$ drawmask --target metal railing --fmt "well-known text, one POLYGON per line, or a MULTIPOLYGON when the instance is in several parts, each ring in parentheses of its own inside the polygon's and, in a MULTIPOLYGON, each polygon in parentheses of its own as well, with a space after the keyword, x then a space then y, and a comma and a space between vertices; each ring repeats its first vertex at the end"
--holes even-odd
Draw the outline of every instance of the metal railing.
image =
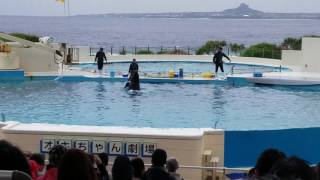
MULTIPOLYGON (((179 169, 183 169, 198 170, 204 171, 205 170, 211 170, 213 171, 213 175, 217 176, 218 175, 222 175, 222 180, 225 180, 227 174, 230 173, 235 172, 239 173, 243 173, 248 174, 249 170, 253 167, 241 168, 234 168, 222 167, 214 166, 210 167, 202 166, 193 166, 183 165, 179 165, 179 169)), ((112 168, 113 164, 114 164, 113 162, 109 162, 107 166, 109 168, 107 169, 112 168)), ((144 166, 148 168, 152 166, 152 164, 145 163, 144 166)), ((45 162, 46 165, 48 165, 50 160, 46 159, 45 162)), ((183 177, 183 174, 182 175, 183 177)))
POLYGON ((247 49, 240 52, 239 53, 240 56, 247 57, 257 57, 273 59, 281 59, 282 55, 282 54, 281 50, 269 50, 262 48, 258 48, 254 49, 247 49))
MULTIPOLYGON (((199 166, 195 166, 179 165, 179 168, 182 169, 199 170, 203 171, 206 170, 211 170, 214 177, 221 175, 222 176, 222 180, 226 179, 226 176, 227 174, 235 172, 240 173, 248 174, 248 173, 251 168, 252 167, 244 168, 237 168, 219 167, 211 167, 199 166)), ((146 167, 151 167, 151 164, 145 164, 146 167)), ((212 178, 215 179, 217 178, 212 178)), ((182 175, 183 177, 183 174, 182 175)))
MULTIPOLYGON (((196 50, 196 49, 189 47, 181 47, 177 46, 169 47, 160 46, 156 47, 148 46, 135 46, 131 47, 121 46, 112 46, 108 47, 104 47, 105 52, 112 55, 118 54, 117 55, 137 54, 167 54, 186 55, 191 55, 195 54, 196 50)), ((96 52, 98 51, 100 47, 90 47, 90 53, 89 51, 90 56, 95 56, 96 52)))
POLYGON ((233 65, 230 70, 230 71, 226 73, 228 74, 232 74, 230 75, 237 74, 248 74, 256 72, 282 72, 283 70, 283 69, 280 65, 278 68, 274 67, 274 68, 259 66, 256 66, 254 65, 249 68, 237 68, 237 66, 235 65, 233 65))
MULTIPOLYGON (((152 54, 161 54, 184 55, 196 55, 199 48, 186 46, 173 46, 171 47, 159 46, 111 46, 109 47, 103 47, 106 53, 107 53, 111 55, 120 55, 135 54, 135 55, 139 54, 143 55, 152 54)), ((275 59, 281 59, 281 50, 279 49, 275 49, 271 50, 263 48, 247 49, 245 49, 237 51, 233 51, 231 47, 227 45, 224 49, 224 52, 228 55, 233 55, 247 57, 255 57, 275 59)), ((90 47, 90 50, 89 55, 91 56, 95 56, 96 52, 98 51, 100 47, 90 47)), ((211 51, 207 54, 212 55, 215 53, 211 51)))
MULTIPOLYGON (((193 166, 183 165, 179 165, 179 169, 196 170, 204 171, 205 170, 211 170, 213 176, 217 176, 221 175, 222 179, 222 180, 226 179, 226 176, 227 174, 235 172, 240 173, 248 174, 249 170, 251 169, 251 167, 245 168, 234 168, 222 167, 214 166, 210 167, 202 166, 193 166)), ((152 166, 151 164, 145 164, 145 168, 146 166, 148 168, 152 166)), ((109 167, 112 167, 113 165, 112 161, 111 163, 108 164, 109 167)), ((183 174, 182 175, 183 177, 183 174)))

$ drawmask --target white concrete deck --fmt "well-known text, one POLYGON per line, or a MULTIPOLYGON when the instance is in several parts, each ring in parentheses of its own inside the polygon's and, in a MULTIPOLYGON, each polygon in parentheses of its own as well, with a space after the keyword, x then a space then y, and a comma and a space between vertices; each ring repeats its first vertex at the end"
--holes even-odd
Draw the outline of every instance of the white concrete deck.
MULTIPOLYGON (((320 80, 320 73, 301 72, 300 72, 266 72, 268 73, 263 73, 263 77, 281 78, 294 78, 305 79, 309 79, 320 80)), ((233 74, 235 75, 230 75, 230 77, 241 77, 245 78, 248 77, 252 77, 252 74, 233 74)))
POLYGON ((263 77, 255 77, 254 78, 252 74, 237 74, 229 76, 230 77, 243 78, 247 80, 249 82, 259 84, 279 85, 298 86, 307 86, 320 85, 320 73, 300 72, 271 72, 269 73, 263 73, 263 77))
POLYGON ((75 125, 55 124, 33 123, 21 123, 13 121, 9 121, 1 124, 2 128, 2 132, 8 134, 12 133, 19 134, 26 134, 24 133, 33 134, 44 134, 48 135, 52 134, 69 135, 75 135, 73 134, 84 135, 104 136, 106 135, 118 137, 120 136, 135 137, 137 136, 142 137, 149 137, 164 138, 168 137, 173 138, 182 138, 180 137, 191 139, 200 139, 203 135, 208 134, 220 134, 224 131, 220 129, 206 128, 152 128, 144 127, 146 128, 128 127, 104 126, 93 126, 75 125))

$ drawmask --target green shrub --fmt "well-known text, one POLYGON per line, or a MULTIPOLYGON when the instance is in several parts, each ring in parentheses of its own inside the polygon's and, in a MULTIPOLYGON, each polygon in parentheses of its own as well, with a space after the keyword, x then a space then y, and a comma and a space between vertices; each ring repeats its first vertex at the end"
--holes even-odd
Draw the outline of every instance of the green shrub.
POLYGON ((235 53, 237 53, 243 51, 245 49, 245 45, 244 44, 230 43, 229 46, 231 51, 235 53))
POLYGON ((159 54, 164 54, 179 55, 189 55, 188 52, 185 51, 180 49, 175 49, 177 50, 163 50, 156 53, 159 54))
POLYGON ((316 38, 320 38, 320 35, 306 35, 303 37, 311 37, 316 38))
POLYGON ((297 38, 287 37, 289 38, 284 39, 282 43, 281 42, 281 47, 282 49, 291 50, 301 50, 302 44, 302 38, 297 38))
POLYGON ((219 47, 223 47, 226 46, 226 41, 207 41, 206 44, 199 48, 196 52, 197 55, 209 54, 215 52, 219 47))
POLYGON ((274 44, 265 43, 261 43, 259 44, 253 45, 251 46, 242 53, 241 52, 241 56, 248 57, 255 57, 266 58, 277 59, 281 59, 281 48, 274 44))
POLYGON ((127 53, 126 49, 124 47, 120 50, 119 54, 122 55, 126 55, 127 53))
POLYGON ((35 35, 31 35, 22 33, 10 33, 9 35, 17 37, 23 39, 34 42, 39 42, 39 37, 35 35))
POLYGON ((155 53, 149 50, 140 50, 135 54, 153 54, 155 53))
POLYGON ((0 42, 6 42, 7 40, 0 37, 0 42))

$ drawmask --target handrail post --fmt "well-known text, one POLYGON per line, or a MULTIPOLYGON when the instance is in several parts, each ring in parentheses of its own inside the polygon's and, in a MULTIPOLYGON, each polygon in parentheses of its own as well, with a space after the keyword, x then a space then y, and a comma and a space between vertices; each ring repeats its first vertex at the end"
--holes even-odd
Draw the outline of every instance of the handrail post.
POLYGON ((274 50, 273 49, 271 50, 272 54, 271 58, 273 59, 274 57, 274 50))
POLYGON ((1 113, 1 118, 2 122, 5 122, 6 120, 5 114, 3 113, 1 113))
POLYGON ((111 45, 110 50, 111 56, 113 53, 113 47, 111 45))
POLYGON ((235 68, 234 64, 231 68, 231 73, 233 76, 234 72, 234 66, 235 68))
POLYGON ((120 54, 123 55, 127 54, 125 52, 125 46, 122 46, 122 50, 120 54))

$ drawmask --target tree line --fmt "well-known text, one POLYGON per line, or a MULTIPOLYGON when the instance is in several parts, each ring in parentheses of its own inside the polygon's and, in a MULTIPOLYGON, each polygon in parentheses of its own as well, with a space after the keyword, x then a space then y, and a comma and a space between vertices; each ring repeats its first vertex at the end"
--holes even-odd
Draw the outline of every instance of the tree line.
MULTIPOLYGON (((295 37, 286 37, 280 44, 266 43, 268 42, 258 43, 247 47, 243 44, 239 43, 229 43, 223 40, 209 40, 194 52, 198 55, 210 54, 214 54, 216 50, 220 47, 225 48, 228 52, 228 54, 232 54, 247 57, 256 57, 277 59, 281 59, 281 50, 301 50, 302 44, 302 37, 297 38, 295 37)), ((181 49, 176 48, 172 50, 164 49, 161 48, 160 52, 155 52, 151 51, 149 47, 146 49, 135 50, 135 54, 190 54, 188 48, 188 51, 181 49)), ((26 34, 22 33, 10 33, 10 35, 24 39, 34 42, 39 42, 39 37, 35 35, 26 34)), ((123 47, 119 53, 123 55, 127 54, 127 50, 123 47)), ((309 35, 308 37, 320 37, 316 35, 309 35)))

